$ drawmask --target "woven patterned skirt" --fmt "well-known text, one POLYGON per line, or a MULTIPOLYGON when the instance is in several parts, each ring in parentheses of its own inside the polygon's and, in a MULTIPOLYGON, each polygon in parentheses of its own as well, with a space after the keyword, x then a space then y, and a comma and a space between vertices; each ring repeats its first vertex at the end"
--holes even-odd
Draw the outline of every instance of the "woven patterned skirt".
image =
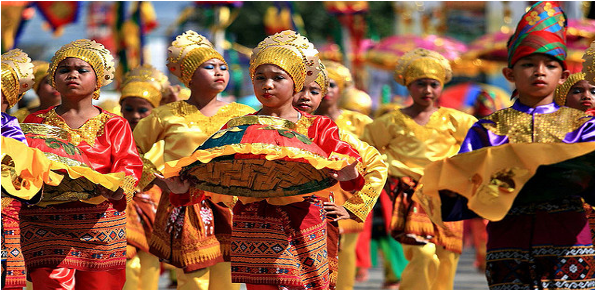
POLYGON ((491 290, 532 289, 595 289, 595 250, 593 246, 590 228, 580 198, 521 206, 513 206, 505 218, 498 222, 490 222, 487 227, 488 234, 486 275, 491 290))
POLYGON ((327 221, 321 198, 314 197, 307 200, 286 205, 272 205, 264 201, 243 204, 240 200, 234 208, 232 239, 231 247, 232 279, 233 283, 265 284, 307 289, 328 289, 330 284, 329 257, 327 242, 327 221))
POLYGON ((6 274, 5 287, 25 287, 26 279, 25 264, 20 245, 20 231, 18 218, 18 214, 22 204, 18 201, 10 198, 2 198, 2 250, 6 260, 6 269, 4 269, 6 274))
POLYGON ((43 267, 56 268, 69 268, 84 271, 101 271, 125 269, 126 255, 126 233, 125 229, 126 217, 125 213, 116 211, 108 201, 96 205, 73 202, 53 206, 41 207, 34 206, 22 208, 19 215, 21 228, 21 242, 27 270, 43 267))
POLYGON ((188 206, 172 206, 168 194, 162 194, 156 213, 153 231, 149 242, 150 252, 165 262, 183 270, 187 273, 211 266, 224 261, 229 261, 229 253, 231 234, 231 210, 220 203, 214 203, 208 198, 203 200, 199 203, 188 206))

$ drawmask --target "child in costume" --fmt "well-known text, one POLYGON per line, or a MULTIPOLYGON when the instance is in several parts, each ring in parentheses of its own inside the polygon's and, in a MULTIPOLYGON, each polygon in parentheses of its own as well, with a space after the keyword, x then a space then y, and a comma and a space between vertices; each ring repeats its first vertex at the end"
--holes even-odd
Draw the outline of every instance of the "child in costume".
MULTIPOLYGON (((253 112, 253 108, 237 103, 226 103, 217 99, 217 95, 225 89, 229 80, 228 66, 222 55, 216 51, 207 39, 193 31, 188 31, 177 37, 168 50, 168 69, 192 91, 189 99, 169 103, 153 110, 151 114, 136 124, 134 135, 140 153, 145 154, 159 141, 164 140, 164 162, 173 161, 189 155, 212 134, 221 128, 229 119, 253 112)), ((229 252, 231 233, 231 211, 217 195, 210 197, 199 204, 188 206, 173 206, 166 185, 160 185, 164 191, 159 202, 155 219, 153 233, 149 242, 151 253, 177 268, 178 289, 239 289, 239 285, 232 285, 230 273, 229 252)))
POLYGON ((99 98, 100 87, 113 81, 114 61, 108 50, 93 40, 79 39, 63 46, 54 54, 49 69, 50 84, 61 93, 62 101, 60 105, 36 112, 25 118, 24 122, 46 124, 62 128, 70 133, 70 142, 78 147, 88 158, 93 169, 100 173, 124 172, 126 176, 122 187, 113 192, 101 186, 96 187, 98 196, 89 200, 68 202, 41 207, 37 206, 23 208, 20 213, 21 239, 28 275, 32 281, 34 289, 73 289, 83 287, 87 289, 122 289, 125 279, 126 245, 125 215, 124 211, 133 194, 142 170, 142 162, 139 158, 129 125, 126 120, 92 105, 92 100, 99 98))
MULTIPOLYGON (((32 87, 33 83, 33 65, 27 54, 18 49, 14 49, 2 54, 1 58, 2 74, 2 111, 1 115, 2 121, 2 137, 12 138, 27 144, 26 139, 22 131, 16 118, 6 114, 6 110, 16 104, 26 91, 32 87)), ((2 213, 2 289, 21 289, 26 286, 25 268, 25 264, 20 245, 19 211, 21 207, 21 202, 16 199, 4 196, 4 190, 3 190, 1 207, 2 213)))
POLYGON ((399 289, 453 289, 454 278, 459 257, 462 251, 462 222, 448 223, 446 228, 439 227, 431 221, 420 205, 411 200, 414 187, 423 174, 425 166, 433 161, 452 156, 458 151, 467 131, 477 119, 470 115, 453 109, 436 106, 436 101, 440 97, 443 87, 451 78, 451 70, 449 62, 439 53, 424 49, 418 48, 405 54, 399 59, 395 72, 395 80, 408 88, 413 101, 412 105, 388 113, 379 117, 365 128, 362 140, 377 148, 387 159, 389 166, 389 181, 387 181, 387 193, 395 199, 395 203, 391 225, 391 235, 402 244, 405 256, 409 262, 402 273, 399 289))
MULTIPOLYGON (((364 176, 366 183, 363 190, 353 193, 343 191, 338 185, 329 189, 333 194, 335 202, 324 202, 327 215, 338 215, 333 221, 339 221, 339 232, 342 236, 340 240, 340 247, 338 257, 338 268, 335 273, 341 279, 336 279, 336 289, 353 289, 355 277, 355 247, 359 231, 348 231, 342 223, 351 221, 349 229, 357 228, 361 231, 363 224, 376 201, 386 181, 387 166, 382 160, 378 151, 373 147, 359 140, 357 136, 346 130, 342 130, 338 123, 340 138, 356 149, 362 158, 362 163, 365 169, 364 176), (341 208, 347 209, 347 215, 341 208), (343 198, 338 203, 338 196, 343 198), (334 212, 341 212, 340 215, 334 212)), ((314 113, 318 108, 323 98, 328 95, 327 90, 336 71, 327 66, 322 68, 315 82, 305 85, 301 92, 294 94, 293 105, 301 111, 310 114, 314 113), (324 70, 330 71, 327 78, 324 70)), ((330 226, 329 224, 329 244, 332 243, 330 226)), ((332 253, 329 249, 329 261, 332 253)))
MULTIPOLYGON (((580 194, 582 186, 576 186, 572 182, 582 182, 579 175, 572 179, 563 180, 568 173, 555 171, 557 167, 551 167, 542 171, 523 186, 503 219, 489 222, 487 229, 488 235, 486 265, 486 275, 490 289, 595 289, 595 273, 592 268, 595 257, 592 239, 580 194)), ((570 73, 566 68, 566 16, 557 2, 537 2, 524 14, 508 44, 508 67, 503 69, 504 76, 516 85, 517 101, 509 108, 500 110, 478 121, 469 131, 461 148, 461 153, 509 143, 574 143, 595 141, 595 120, 581 111, 561 106, 554 101, 556 87, 564 83, 570 73)), ((456 220, 476 216, 467 207, 467 198, 441 192, 443 219, 456 220)), ((493 158, 507 158, 501 155, 493 158)))
MULTIPOLYGON (((330 284, 327 242, 327 223, 323 203, 327 199, 328 191, 322 190, 313 194, 265 198, 239 196, 234 210, 231 253, 232 257, 232 278, 234 282, 246 283, 248 289, 328 289, 330 284)), ((350 191, 362 190, 364 179, 356 167, 361 158, 353 148, 339 139, 338 128, 329 118, 300 112, 292 106, 293 95, 301 90, 305 84, 314 81, 318 75, 319 61, 317 56, 318 52, 306 38, 292 31, 284 31, 268 37, 260 43, 253 51, 250 63, 250 71, 256 96, 264 107, 254 114, 245 116, 244 119, 259 123, 261 118, 249 118, 256 116, 263 116, 262 122, 286 124, 288 120, 294 124, 297 132, 308 137, 310 141, 332 156, 351 160, 351 163, 339 171, 331 173, 331 177, 338 179, 343 189, 350 191)), ((188 192, 191 182, 176 177, 166 179, 173 193, 184 193, 178 200, 191 204, 203 199, 203 191, 194 187, 188 192)), ((188 160, 200 160, 201 151, 196 151, 188 160)), ((294 158, 302 158, 301 152, 294 158)), ((232 147, 235 151, 243 148, 232 147)), ((227 130, 227 124, 222 130, 227 130)))
POLYGON ((587 112, 593 116, 595 113, 595 85, 588 82, 585 78, 585 73, 579 72, 570 75, 562 85, 558 86, 556 90, 555 101, 559 106, 566 106, 587 112))
POLYGON ((49 62, 36 60, 32 62, 34 66, 33 73, 35 78, 34 80, 33 91, 37 94, 39 101, 39 105, 32 108, 24 107, 25 108, 20 108, 13 114, 21 123, 30 113, 42 110, 44 110, 52 106, 60 105, 61 99, 60 93, 56 89, 52 87, 48 78, 48 74, 49 62))
MULTIPOLYGON (((156 146, 143 156, 143 174, 137 188, 137 192, 127 207, 126 213, 128 218, 126 227, 128 243, 127 247, 126 282, 123 289, 128 290, 144 290, 157 289, 159 285, 160 263, 159 258, 149 252, 149 242, 152 232, 156 210, 161 194, 161 189, 155 185, 149 185, 149 181, 154 178, 154 172, 158 172, 155 164, 162 164, 163 146, 156 146), (149 160, 144 158, 156 157, 149 160)), ((169 87, 169 81, 165 75, 150 65, 146 64, 130 71, 126 74, 122 83, 120 100, 121 114, 129 123, 133 131, 140 120, 148 116, 154 108, 159 106, 163 92, 169 87)))

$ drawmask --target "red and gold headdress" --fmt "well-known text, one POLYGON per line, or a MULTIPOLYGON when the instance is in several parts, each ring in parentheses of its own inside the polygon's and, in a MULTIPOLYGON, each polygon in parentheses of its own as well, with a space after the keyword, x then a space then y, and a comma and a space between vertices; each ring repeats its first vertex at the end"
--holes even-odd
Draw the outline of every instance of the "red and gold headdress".
POLYGON ((130 71, 125 75, 121 91, 120 104, 123 99, 130 97, 137 97, 145 99, 151 103, 155 108, 159 106, 164 91, 169 85, 168 78, 160 71, 148 64, 146 64, 130 71))
POLYGON ((267 37, 262 41, 258 45, 252 52, 250 63, 250 75, 253 80, 256 69, 261 65, 266 64, 277 65, 285 71, 292 77, 294 84, 294 92, 300 92, 304 85, 315 81, 320 70, 319 65, 318 51, 314 47, 307 38, 291 30, 286 30, 267 37))
POLYGON ((28 55, 19 49, 13 49, 1 55, 1 71, 2 69, 1 89, 9 106, 10 107, 14 106, 21 98, 26 91, 33 87, 34 82, 33 65, 28 55))
POLYGON ((434 51, 421 48, 417 48, 401 56, 397 62, 394 77, 397 82, 402 85, 407 86, 412 82, 418 79, 425 78, 434 79, 439 81, 443 85, 451 80, 452 76, 452 70, 449 61, 439 53, 434 51))
POLYGON ((521 58, 529 55, 539 53, 548 55, 560 61, 566 70, 566 65, 565 60, 567 55, 566 40, 566 33, 567 19, 564 12, 556 1, 543 1, 535 4, 525 13, 518 24, 515 32, 508 41, 508 67, 512 68, 513 65, 521 58))
POLYGON ((54 78, 57 68, 61 61, 67 58, 78 58, 88 63, 93 69, 96 75, 97 89, 93 94, 93 99, 98 99, 99 95, 100 87, 110 84, 114 79, 115 66, 114 59, 109 50, 108 50, 101 44, 89 39, 79 39, 63 46, 56 52, 51 61, 49 69, 50 83, 54 88, 56 87, 54 78))
POLYGON ((184 33, 176 37, 176 39, 168 49, 168 53, 167 66, 171 73, 178 77, 180 81, 188 87, 194 73, 198 67, 206 61, 212 59, 218 59, 227 64, 227 63, 221 54, 216 50, 214 48, 210 41, 203 36, 192 30, 189 30, 184 33))

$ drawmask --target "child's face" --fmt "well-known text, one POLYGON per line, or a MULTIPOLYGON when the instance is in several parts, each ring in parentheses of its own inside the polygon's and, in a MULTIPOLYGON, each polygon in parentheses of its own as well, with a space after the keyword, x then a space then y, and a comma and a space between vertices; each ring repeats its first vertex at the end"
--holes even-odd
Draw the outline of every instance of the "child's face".
POLYGON ((153 106, 150 102, 145 99, 138 97, 128 97, 123 99, 121 103, 121 111, 122 117, 126 119, 129 123, 133 130, 140 120, 146 117, 152 112, 153 106))
POLYGON ((263 107, 278 108, 292 103, 293 100, 294 86, 293 80, 290 75, 278 66, 270 64, 262 64, 256 70, 254 76, 253 85, 255 94, 258 100, 262 103, 263 107))
POLYGON ((206 61, 196 69, 190 82, 189 87, 192 91, 208 93, 214 93, 218 94, 226 89, 230 77, 227 65, 222 61, 218 59, 211 59, 206 61))
POLYGON ((567 95, 566 100, 566 106, 584 111, 591 108, 595 108, 595 86, 590 84, 587 80, 581 80, 571 87, 567 95))
POLYGON ((328 107, 335 105, 338 101, 340 97, 341 92, 339 87, 336 81, 332 79, 329 79, 329 86, 327 92, 327 94, 323 97, 322 102, 328 107))
POLYGON ((54 79, 57 91, 64 97, 86 97, 92 95, 97 88, 96 75, 93 68, 86 62, 78 58, 66 58, 59 63, 54 76, 54 79))
POLYGON ((51 86, 48 75, 41 80, 38 88, 36 92, 42 103, 48 103, 53 105, 57 105, 60 103, 61 97, 59 92, 51 86))
POLYGON ((437 80, 428 78, 423 78, 412 81, 407 87, 410 94, 414 103, 421 106, 426 107, 431 106, 435 103, 442 93, 442 87, 441 83, 437 80))
POLYGON ((311 114, 318 108, 322 99, 322 92, 321 88, 318 83, 312 82, 311 84, 305 85, 303 89, 299 92, 294 95, 293 100, 293 106, 299 110, 311 114))
POLYGON ((557 60, 544 54, 533 54, 522 58, 511 68, 504 68, 503 73, 507 80, 514 82, 520 98, 542 99, 545 97, 553 97, 556 87, 564 82, 570 73, 563 68, 557 60))

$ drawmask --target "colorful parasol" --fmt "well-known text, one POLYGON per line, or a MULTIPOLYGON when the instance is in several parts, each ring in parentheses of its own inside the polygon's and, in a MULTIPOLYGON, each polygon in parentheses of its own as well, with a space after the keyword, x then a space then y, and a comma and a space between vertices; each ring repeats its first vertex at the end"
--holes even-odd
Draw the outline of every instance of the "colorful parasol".
POLYGON ((444 89, 438 103, 442 106, 456 109, 473 115, 486 116, 494 111, 506 108, 512 105, 511 97, 511 93, 499 87, 482 83, 470 82, 466 82, 448 86, 444 89))
POLYGON ((330 178, 329 169, 339 170, 348 164, 346 160, 331 160, 328 154, 306 136, 295 131, 295 123, 277 117, 249 115, 232 119, 227 123, 226 128, 217 132, 210 137, 189 157, 167 163, 164 172, 164 177, 179 176, 193 180, 196 187, 205 191, 228 195, 255 197, 274 197, 300 195, 322 190, 335 184, 337 180, 330 178))
POLYGON ((407 52, 417 48, 423 48, 436 51, 451 61, 458 59, 461 55, 467 51, 467 44, 452 38, 434 35, 421 36, 415 35, 400 35, 387 37, 381 40, 375 45, 367 51, 366 59, 369 64, 384 70, 394 70, 398 58, 407 52))

